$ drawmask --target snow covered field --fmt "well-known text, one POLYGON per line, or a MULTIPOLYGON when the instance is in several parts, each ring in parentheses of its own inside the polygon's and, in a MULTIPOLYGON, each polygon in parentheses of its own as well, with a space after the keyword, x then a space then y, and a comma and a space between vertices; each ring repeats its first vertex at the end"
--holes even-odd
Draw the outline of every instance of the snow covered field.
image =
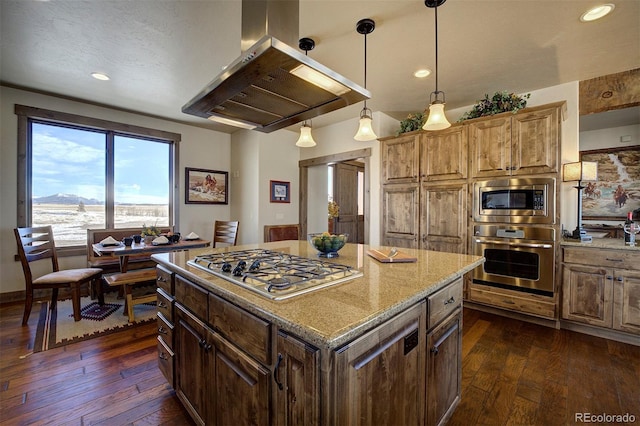
MULTIPOLYGON (((52 225, 57 246, 86 245, 86 230, 94 228, 105 228, 105 207, 101 205, 87 205, 82 208, 77 205, 65 204, 33 204, 33 226, 52 225)), ((120 205, 116 207, 115 228, 131 228, 140 227, 144 224, 149 225, 168 226, 168 205, 120 205)))

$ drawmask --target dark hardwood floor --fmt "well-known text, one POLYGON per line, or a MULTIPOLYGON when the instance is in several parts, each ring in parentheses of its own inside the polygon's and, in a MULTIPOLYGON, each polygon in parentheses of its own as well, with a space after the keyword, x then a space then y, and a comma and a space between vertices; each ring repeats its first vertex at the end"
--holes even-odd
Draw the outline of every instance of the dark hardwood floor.
MULTIPOLYGON (((640 423, 640 348, 565 330, 557 330, 467 309, 464 313, 463 358, 463 399, 449 425, 554 425, 577 424, 574 413, 608 414, 633 414, 640 423)), ((85 425, 94 424, 117 425, 186 425, 192 422, 157 368, 155 324, 27 356, 35 333, 37 315, 32 315, 28 326, 21 327, 22 305, 0 306, 0 423, 10 425, 44 424, 85 425)))

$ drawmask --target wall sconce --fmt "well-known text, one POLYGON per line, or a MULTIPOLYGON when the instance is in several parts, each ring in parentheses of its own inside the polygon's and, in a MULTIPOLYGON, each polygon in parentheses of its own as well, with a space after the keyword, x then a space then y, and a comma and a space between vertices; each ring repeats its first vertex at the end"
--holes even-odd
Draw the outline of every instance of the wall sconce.
POLYGON ((572 234, 572 238, 581 240, 586 239, 582 237, 587 234, 582 228, 582 191, 585 187, 581 185, 581 181, 593 181, 597 180, 597 162, 576 162, 572 163, 567 163, 563 165, 563 181, 566 182, 576 181, 579 183, 575 187, 577 190, 577 225, 572 234))

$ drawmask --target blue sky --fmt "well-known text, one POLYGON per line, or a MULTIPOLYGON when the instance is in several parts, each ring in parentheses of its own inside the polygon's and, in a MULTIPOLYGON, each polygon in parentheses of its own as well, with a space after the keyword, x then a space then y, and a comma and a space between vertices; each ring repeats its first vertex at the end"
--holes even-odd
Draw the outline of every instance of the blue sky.
MULTIPOLYGON (((33 151, 32 155, 33 173, 33 183, 32 194, 34 198, 61 193, 72 194, 87 198, 94 198, 101 201, 105 201, 105 159, 106 135, 101 133, 33 123, 33 151)), ((158 204, 168 204, 168 168, 169 144, 138 139, 116 136, 115 141, 115 203, 158 204)))

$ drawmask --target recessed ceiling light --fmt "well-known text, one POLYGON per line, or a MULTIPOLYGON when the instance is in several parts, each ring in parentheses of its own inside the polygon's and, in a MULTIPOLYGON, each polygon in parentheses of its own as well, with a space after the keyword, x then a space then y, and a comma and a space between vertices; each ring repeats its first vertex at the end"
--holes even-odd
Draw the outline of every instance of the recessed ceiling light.
POLYGON ((607 15, 612 12, 615 7, 615 4, 603 4, 590 9, 581 16, 580 19, 583 22, 588 22, 596 20, 601 18, 607 15))
POLYGON ((431 70, 429 69, 420 69, 415 72, 414 71, 414 76, 418 78, 424 78, 430 75, 431 74, 431 70))
POLYGON ((110 80, 110 77, 107 75, 103 73, 98 72, 94 72, 90 74, 92 75, 91 76, 96 79, 99 80, 105 81, 110 80))

